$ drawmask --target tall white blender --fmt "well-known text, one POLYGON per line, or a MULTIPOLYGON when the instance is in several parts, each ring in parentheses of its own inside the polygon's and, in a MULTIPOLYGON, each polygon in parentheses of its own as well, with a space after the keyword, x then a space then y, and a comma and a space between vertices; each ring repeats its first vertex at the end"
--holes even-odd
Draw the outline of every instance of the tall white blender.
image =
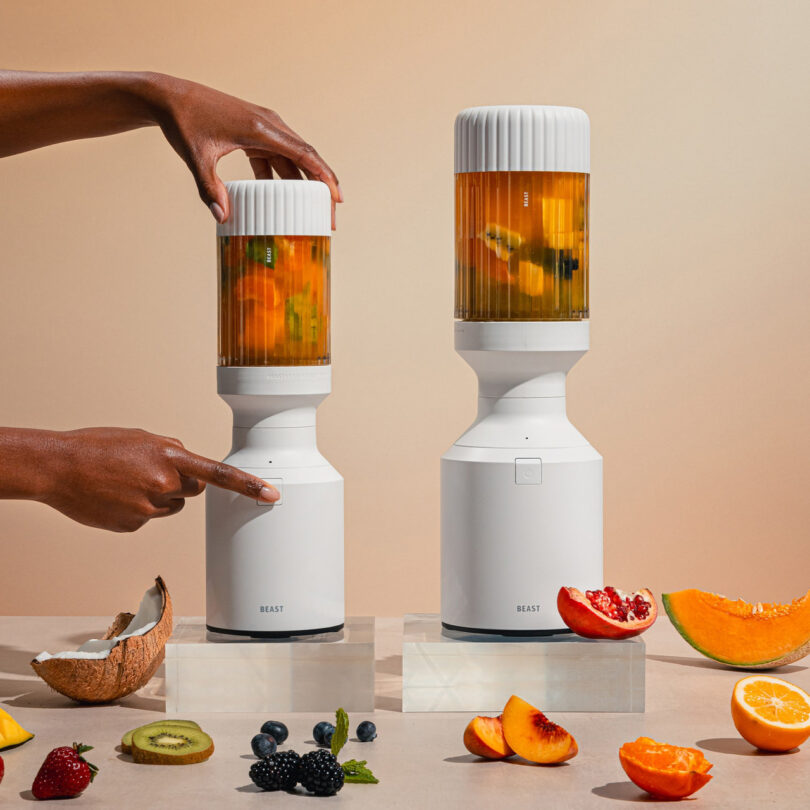
POLYGON ((261 638, 285 637, 339 630, 344 622, 343 479, 316 448, 316 408, 331 391, 330 338, 330 267, 331 201, 328 187, 316 181, 260 180, 227 183, 231 209, 229 220, 217 227, 219 250, 219 343, 218 392, 233 410, 233 445, 226 462, 270 482, 281 492, 281 499, 270 506, 212 486, 206 491, 206 533, 207 629, 214 635, 261 638))
POLYGON ((441 460, 442 623, 449 630, 510 635, 546 635, 566 630, 555 606, 560 586, 575 585, 582 590, 602 587, 602 459, 566 417, 565 381, 567 373, 589 348, 588 295, 589 119, 581 109, 546 106, 473 107, 457 115, 455 129, 456 350, 478 375, 478 418, 441 460))

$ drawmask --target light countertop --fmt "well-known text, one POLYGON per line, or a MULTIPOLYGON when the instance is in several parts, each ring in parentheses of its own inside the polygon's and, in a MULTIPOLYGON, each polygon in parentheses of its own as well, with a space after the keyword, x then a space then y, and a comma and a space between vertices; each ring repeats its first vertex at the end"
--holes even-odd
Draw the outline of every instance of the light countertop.
MULTIPOLYGON (((647 710, 645 714, 551 714, 578 739, 579 756, 558 767, 542 767, 520 762, 483 762, 466 753, 461 739, 469 714, 401 714, 401 619, 378 619, 376 637, 376 712, 351 716, 351 737, 340 758, 366 759, 381 781, 378 785, 346 785, 336 797, 320 799, 332 806, 387 808, 481 808, 502 807, 589 808, 631 806, 640 800, 658 806, 625 778, 616 754, 621 743, 643 735, 674 744, 700 747, 714 766, 714 779, 689 801, 699 808, 809 807, 810 803, 810 741, 804 750, 781 755, 759 754, 737 735, 729 711, 732 686, 741 675, 700 656, 680 638, 663 615, 647 634, 647 710), (379 737, 367 745, 350 741, 358 721, 373 718, 379 737)), ((70 807, 173 808, 301 807, 306 794, 262 793, 249 782, 250 740, 267 717, 247 714, 195 714, 193 718, 213 737, 217 751, 207 763, 185 767, 137 766, 117 750, 122 734, 130 728, 163 717, 162 678, 156 677, 146 688, 112 706, 79 706, 51 691, 31 670, 28 662, 42 650, 72 649, 107 629, 109 618, 77 617, 0 617, 0 705, 37 736, 30 743, 3 753, 6 773, 0 788, 0 806, 31 800, 30 786, 42 760, 53 747, 81 741, 96 747, 87 757, 101 769, 96 781, 70 807)), ((311 727, 325 715, 300 713, 275 716, 289 725, 290 737, 285 747, 304 752, 312 749, 311 727)), ((810 691, 810 673, 803 661, 774 673, 810 691)))

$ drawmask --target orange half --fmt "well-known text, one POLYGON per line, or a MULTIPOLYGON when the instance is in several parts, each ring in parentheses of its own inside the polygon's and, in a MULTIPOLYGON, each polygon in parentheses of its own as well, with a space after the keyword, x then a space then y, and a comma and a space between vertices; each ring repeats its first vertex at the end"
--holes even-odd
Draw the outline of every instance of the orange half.
POLYGON ((705 758, 702 752, 693 748, 681 747, 660 743, 646 737, 640 737, 634 742, 625 743, 620 749, 619 754, 620 762, 628 777, 639 787, 656 798, 674 799, 685 798, 703 787, 712 777, 707 773, 713 766, 705 758))
POLYGON ((790 750, 804 743, 810 736, 810 695, 798 687, 786 681, 771 676, 753 675, 737 681, 732 694, 731 708, 733 721, 741 736, 753 745, 764 750, 781 752, 790 750))

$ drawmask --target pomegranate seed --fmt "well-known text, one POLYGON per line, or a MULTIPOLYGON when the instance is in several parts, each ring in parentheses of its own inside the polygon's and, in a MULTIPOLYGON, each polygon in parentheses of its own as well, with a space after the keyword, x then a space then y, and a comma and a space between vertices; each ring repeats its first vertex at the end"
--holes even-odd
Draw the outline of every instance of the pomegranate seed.
POLYGON ((586 597, 594 608, 615 621, 623 622, 646 619, 649 615, 651 605, 640 594, 636 594, 631 597, 623 597, 613 586, 607 586, 602 590, 586 591, 586 597))

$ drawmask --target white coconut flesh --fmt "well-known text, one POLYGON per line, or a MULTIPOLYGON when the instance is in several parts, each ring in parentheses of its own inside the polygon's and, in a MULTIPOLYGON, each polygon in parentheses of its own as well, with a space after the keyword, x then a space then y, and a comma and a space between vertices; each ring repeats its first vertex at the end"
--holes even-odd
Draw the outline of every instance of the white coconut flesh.
POLYGON ((142 599, 137 613, 128 624, 122 633, 109 639, 90 639, 74 651, 66 651, 53 654, 46 652, 40 653, 34 660, 38 662, 43 662, 52 659, 72 659, 99 660, 107 658, 111 650, 121 642, 128 638, 145 635, 156 626, 162 615, 163 609, 163 594, 156 584, 148 590, 142 599))

